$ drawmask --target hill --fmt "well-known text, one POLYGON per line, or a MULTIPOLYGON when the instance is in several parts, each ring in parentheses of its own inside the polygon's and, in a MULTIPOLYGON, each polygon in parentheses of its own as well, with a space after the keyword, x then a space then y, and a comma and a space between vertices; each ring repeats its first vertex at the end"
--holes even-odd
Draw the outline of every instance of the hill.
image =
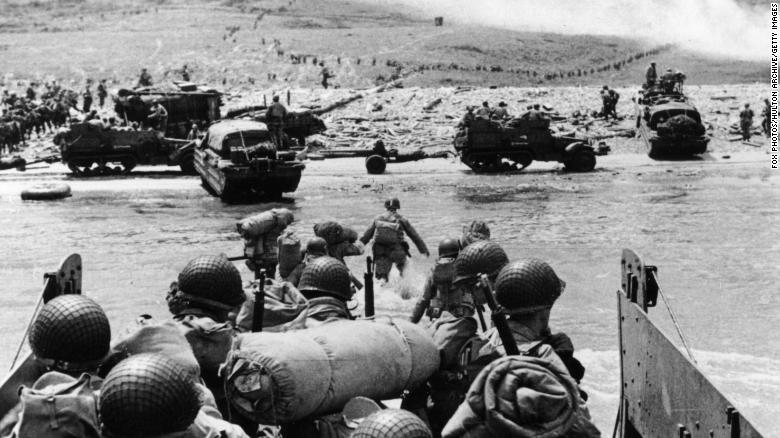
POLYGON ((339 0, 248 1, 190 2, 169 0, 114 2, 103 0, 11 0, 0 5, 0 47, 5 78, 61 78, 79 85, 86 78, 107 78, 116 84, 131 85, 141 67, 148 67, 156 80, 177 77, 177 70, 186 62, 196 80, 236 89, 275 88, 318 85, 321 68, 316 64, 324 60, 335 76, 334 83, 341 87, 366 87, 402 69, 421 69, 406 84, 424 86, 459 85, 492 86, 634 84, 640 82, 649 57, 659 62, 659 68, 672 67, 686 72, 692 84, 746 83, 766 80, 769 73, 765 64, 715 59, 677 49, 624 38, 521 32, 485 27, 453 24, 445 21, 444 26, 434 26, 433 17, 412 16, 397 6, 339 0))

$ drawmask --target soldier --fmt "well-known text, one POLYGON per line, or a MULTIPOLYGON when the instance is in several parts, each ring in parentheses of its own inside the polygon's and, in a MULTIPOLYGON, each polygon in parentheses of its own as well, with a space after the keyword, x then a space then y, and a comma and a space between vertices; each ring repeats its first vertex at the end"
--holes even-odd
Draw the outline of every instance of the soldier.
POLYGON ((189 73, 187 64, 184 64, 181 71, 182 80, 185 81, 189 82, 190 80, 190 75, 189 73))
POLYGON ((498 108, 493 111, 491 117, 495 119, 502 120, 509 118, 509 115, 507 109, 506 110, 507 104, 502 101, 498 103, 498 108))
POLYGON ((402 409, 384 409, 373 413, 362 420, 355 430, 351 434, 349 438, 432 438, 432 433, 423 420, 412 413, 402 409))
POLYGON ((83 105, 82 112, 86 114, 89 113, 93 100, 92 94, 90 89, 90 85, 89 80, 82 95, 83 97, 83 105))
POLYGON ((197 140, 200 136, 200 134, 197 123, 193 123, 190 130, 187 135, 186 139, 189 140, 197 140))
POLYGON ((299 291, 307 298, 308 304, 304 328, 316 327, 331 321, 345 319, 354 319, 347 306, 347 302, 353 297, 354 291, 351 286, 351 280, 350 273, 347 267, 336 259, 328 256, 320 256, 309 262, 302 272, 298 287, 299 291))
POLYGON ((147 117, 151 122, 153 128, 158 131, 165 132, 167 125, 167 121, 168 115, 167 111, 159 102, 155 101, 152 105, 149 116, 147 117))
POLYGON ((26 91, 26 97, 29 101, 33 101, 36 97, 36 93, 33 87, 36 83, 30 83, 27 88, 26 91))
POLYGON ((655 83, 657 79, 656 64, 655 62, 651 62, 646 71, 646 88, 648 88, 655 84, 655 83))
POLYGON ((750 108, 749 103, 746 103, 743 110, 739 113, 740 121, 740 126, 742 135, 742 139, 745 141, 750 140, 751 136, 751 130, 753 121, 754 113, 750 108))
POLYGON ((106 81, 105 79, 101 79, 97 87, 97 94, 98 96, 100 109, 104 106, 105 100, 108 94, 107 92, 106 85, 106 81))
MULTIPOLYGON (((36 317, 30 329, 29 343, 35 360, 45 372, 30 389, 24 388, 22 400, 6 414, 0 423, 0 434, 7 437, 14 429, 14 436, 42 436, 58 425, 41 416, 25 418, 25 405, 35 401, 35 397, 29 398, 24 396, 25 391, 45 392, 49 388, 55 388, 64 384, 73 385, 80 382, 89 391, 85 401, 91 401, 91 392, 100 388, 100 379, 96 377, 98 368, 109 352, 111 335, 110 324, 104 311, 93 299, 80 295, 62 295, 54 298, 44 305, 36 317)), ((84 431, 92 429, 96 435, 100 424, 95 411, 88 402, 77 406, 59 407, 71 410, 70 418, 77 417, 84 431)), ((64 423, 58 426, 65 429, 72 425, 64 423)), ((33 407, 27 406, 27 410, 34 411, 33 407)))
POLYGON ((278 262, 278 238, 288 225, 292 223, 294 219, 292 212, 285 208, 278 208, 245 218, 237 223, 237 231, 244 240, 244 254, 247 258, 246 264, 248 268, 255 272, 259 269, 265 269, 268 276, 273 278, 278 262))
POLYGON ((322 79, 321 83, 324 89, 327 89, 329 84, 328 83, 328 79, 332 78, 333 77, 329 69, 325 66, 324 62, 320 62, 319 66, 321 67, 321 71, 320 74, 322 78, 322 79))
POLYGON ((460 128, 468 128, 475 118, 474 111, 474 107, 472 106, 467 106, 466 108, 466 112, 463 117, 459 123, 457 127, 460 128))
POLYGON ((327 242, 322 238, 316 236, 308 240, 304 254, 303 260, 296 266, 291 271, 286 277, 280 277, 279 279, 290 283, 297 287, 299 283, 301 275, 306 266, 316 259, 328 255, 328 247, 327 242))
POLYGON ((673 93, 676 82, 675 75, 671 68, 668 68, 665 72, 661 77, 660 82, 664 89, 665 93, 673 93))
POLYGON ((609 91, 610 91, 608 86, 604 85, 600 93, 602 101, 602 107, 601 114, 605 119, 608 118, 611 113, 611 97, 609 91))
POLYGON ((103 429, 103 435, 109 438, 132 437, 162 438, 175 436, 185 438, 210 438, 214 437, 235 438, 250 438, 240 427, 222 420, 219 414, 206 405, 202 406, 202 393, 179 363, 161 354, 147 354, 133 356, 118 363, 107 375, 100 394, 99 408, 103 429))
POLYGON ((491 235, 488 225, 484 221, 478 220, 474 220, 468 226, 464 226, 462 236, 460 240, 460 246, 464 248, 477 241, 484 240, 489 240, 491 235))
POLYGON ((497 243, 489 241, 478 241, 462 249, 455 260, 454 288, 471 310, 470 314, 458 317, 446 312, 434 322, 433 329, 434 342, 441 353, 440 369, 429 379, 428 386, 427 415, 433 431, 440 431, 456 410, 469 386, 464 362, 461 358, 462 353, 471 343, 477 334, 477 322, 472 316, 475 310, 481 311, 483 300, 476 292, 480 274, 487 274, 491 282, 495 279, 502 267, 508 263, 508 256, 497 243))
POLYGON ((488 102, 484 101, 479 109, 476 110, 475 115, 478 119, 479 118, 489 119, 492 112, 492 110, 489 106, 488 102))
POLYGON ((770 126, 771 120, 771 106, 768 98, 764 100, 765 106, 763 112, 762 127, 764 132, 767 137, 769 137, 771 128, 770 126))
POLYGON ((466 316, 472 316, 474 312, 473 302, 468 305, 462 301, 464 297, 456 295, 456 290, 451 286, 455 276, 454 263, 455 259, 458 255, 460 248, 458 241, 454 239, 444 239, 438 245, 438 261, 426 280, 422 296, 417 302, 409 320, 417 324, 426 312, 431 320, 439 318, 444 311, 448 312, 457 317, 466 316))
POLYGON ((141 73, 138 80, 136 88, 144 87, 148 87, 152 85, 152 79, 146 68, 142 68, 141 73))
POLYGON ((408 244, 404 238, 404 233, 410 237, 415 244, 419 252, 427 257, 430 255, 425 243, 406 218, 400 215, 397 211, 400 207, 400 202, 396 197, 385 201, 386 212, 375 218, 360 240, 366 246, 373 237, 374 243, 372 248, 375 266, 375 277, 380 280, 387 281, 391 270, 394 263, 402 276, 406 263, 406 258, 410 257, 408 244))
POLYGON ((274 95, 272 99, 272 103, 266 111, 266 122, 270 132, 272 140, 279 150, 284 150, 284 134, 283 132, 284 122, 287 115, 287 110, 283 104, 281 103, 278 95, 274 95))
POLYGON ((540 108, 540 104, 536 103, 528 107, 528 110, 520 116, 520 118, 531 121, 541 121, 545 120, 546 116, 545 116, 544 112, 542 112, 540 108))
MULTIPOLYGON (((574 356, 574 348, 570 338, 564 333, 552 334, 549 327, 549 318, 552 307, 565 288, 565 282, 558 277, 550 265, 540 259, 525 259, 509 264, 501 269, 495 281, 495 297, 497 302, 510 313, 508 323, 517 344, 541 343, 549 345, 561 359, 571 376, 579 383, 584 376, 584 367, 574 356)), ((480 352, 481 356, 491 356, 506 355, 498 331, 494 328, 485 333, 487 343, 480 352)))

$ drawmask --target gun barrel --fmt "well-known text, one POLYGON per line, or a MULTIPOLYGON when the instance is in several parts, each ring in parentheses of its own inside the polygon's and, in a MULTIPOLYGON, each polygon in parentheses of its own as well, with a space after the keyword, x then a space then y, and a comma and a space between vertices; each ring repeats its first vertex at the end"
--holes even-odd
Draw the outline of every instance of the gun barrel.
POLYGON ((264 319, 264 297, 265 275, 265 269, 259 270, 258 279, 259 287, 254 293, 254 300, 252 324, 252 332, 261 332, 263 327, 264 319))
POLYGON ((364 277, 365 287, 364 285, 365 303, 364 305, 365 309, 365 316, 370 317, 374 316, 375 312, 374 305, 374 295, 373 274, 372 270, 373 262, 371 257, 367 257, 366 260, 367 265, 367 269, 364 277))
POLYGON ((519 350, 510 328, 506 316, 506 311, 498 305, 495 299, 493 291, 487 276, 483 274, 480 277, 480 284, 483 291, 486 302, 491 311, 491 319, 498 332, 507 355, 519 355, 519 350))

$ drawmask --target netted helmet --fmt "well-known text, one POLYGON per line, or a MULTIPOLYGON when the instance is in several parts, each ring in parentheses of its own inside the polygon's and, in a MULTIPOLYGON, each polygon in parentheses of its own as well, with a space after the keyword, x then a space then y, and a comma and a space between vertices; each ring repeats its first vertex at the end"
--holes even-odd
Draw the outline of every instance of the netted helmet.
POLYGON ((432 433, 425 423, 419 417, 408 411, 400 409, 385 409, 376 412, 363 419, 354 431, 350 437, 355 438, 432 438, 432 433))
POLYGON ((307 242, 306 251, 307 255, 327 255, 327 243, 324 238, 318 237, 313 237, 307 242))
POLYGON ((561 294, 565 286, 565 282, 558 278, 552 267, 547 263, 538 259, 524 259, 507 265, 500 272, 495 283, 495 293, 497 302, 514 314, 531 313, 551 307, 561 294))
POLYGON ((243 291, 241 277, 237 268, 223 255, 217 256, 200 256, 190 261, 179 274, 177 288, 184 298, 199 305, 218 309, 229 310, 243 303, 246 298, 243 291))
POLYGON ((497 243, 490 241, 478 241, 469 245, 461 250, 455 262, 456 276, 454 282, 461 282, 466 280, 473 279, 480 274, 485 274, 489 277, 495 276, 509 261, 506 253, 497 243))
POLYGON ((352 297, 351 280, 350 272, 347 267, 337 259, 328 256, 324 256, 316 259, 307 264, 303 270, 298 286, 298 289, 305 294, 308 292, 315 292, 328 294, 344 300, 348 300, 352 297))
POLYGON ((460 246, 459 242, 455 239, 448 239, 450 238, 442 240, 439 244, 438 249, 438 253, 439 257, 449 257, 453 258, 457 256, 460 250, 460 246))
POLYGON ((400 209, 400 202, 398 198, 392 198, 385 201, 385 208, 395 210, 400 209))
POLYGON ((90 368, 89 363, 99 361, 107 355, 110 345, 111 333, 108 319, 102 308, 93 300, 85 296, 69 294, 55 297, 43 306, 32 325, 29 338, 31 348, 36 357, 41 360, 54 361, 54 367, 66 371, 70 368, 90 368))
POLYGON ((158 354, 140 354, 128 358, 122 361, 109 372, 103 383, 99 403, 100 416, 104 428, 112 435, 124 437, 145 437, 176 432, 187 429, 193 422, 200 408, 199 392, 186 370, 180 364, 165 356, 158 354))

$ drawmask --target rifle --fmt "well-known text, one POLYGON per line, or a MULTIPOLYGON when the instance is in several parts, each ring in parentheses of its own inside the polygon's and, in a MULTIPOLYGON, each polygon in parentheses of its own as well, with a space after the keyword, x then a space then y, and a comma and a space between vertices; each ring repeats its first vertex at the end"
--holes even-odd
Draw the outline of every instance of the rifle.
POLYGON ((491 311, 491 319, 498 332, 507 355, 519 355, 519 351, 516 342, 511 333, 507 320, 507 314, 505 309, 499 306, 495 299, 493 290, 486 274, 481 274, 479 278, 479 287, 482 291, 486 302, 491 311))
POLYGON ((252 324, 252 332, 261 332, 263 327, 264 311, 264 297, 265 275, 265 269, 258 269, 257 279, 260 286, 254 292, 254 300, 252 324))
POLYGON ((373 262, 371 256, 366 258, 367 269, 364 275, 365 287, 364 291, 365 297, 365 303, 364 307, 365 311, 365 316, 370 317, 374 316, 375 312, 374 305, 374 295, 373 274, 372 270, 373 262))

